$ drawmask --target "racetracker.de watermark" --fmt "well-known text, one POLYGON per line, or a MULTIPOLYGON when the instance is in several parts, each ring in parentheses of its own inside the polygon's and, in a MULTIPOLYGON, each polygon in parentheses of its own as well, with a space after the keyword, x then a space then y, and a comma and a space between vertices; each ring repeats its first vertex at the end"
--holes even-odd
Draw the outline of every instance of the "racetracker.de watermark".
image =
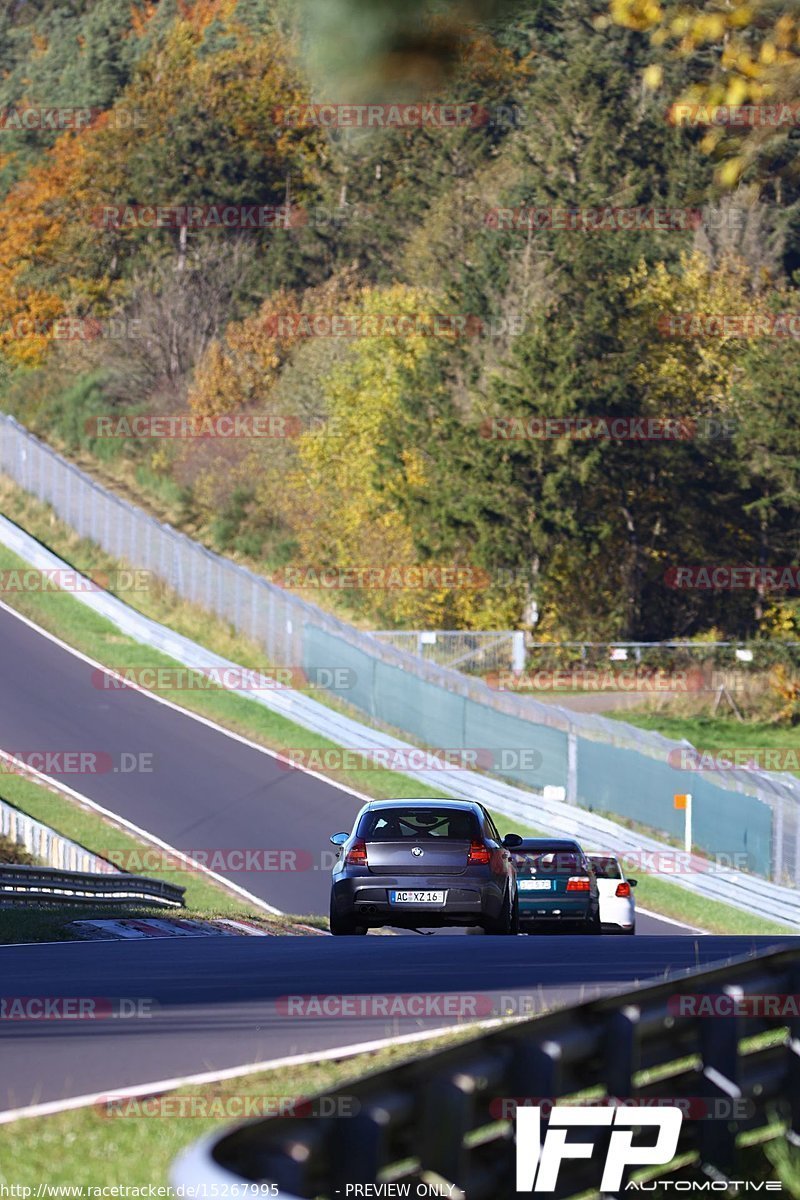
POLYGON ((718 126, 728 128, 791 128, 800 125, 800 104, 780 104, 716 105, 676 102, 667 111, 667 119, 671 125, 691 127, 718 126))
POLYGON ((604 850, 589 850, 591 858, 616 858, 624 874, 629 875, 636 871, 662 875, 729 874, 733 872, 752 871, 753 863, 747 851, 720 849, 707 858, 692 853, 675 849, 643 850, 620 852, 612 848, 604 850))
MULTIPOLYGON (((451 103, 417 102, 361 103, 303 103, 273 108, 272 117, 275 126, 294 128, 356 129, 445 129, 482 127, 489 124, 494 110, 477 102, 451 103)), ((504 114, 509 110, 509 106, 503 106, 504 114)))
POLYGON ((108 1096, 97 1102, 94 1107, 99 1116, 108 1118, 169 1119, 184 1119, 188 1118, 236 1120, 273 1117, 290 1118, 320 1118, 337 1117, 352 1118, 359 1113, 361 1106, 357 1097, 345 1094, 314 1096, 309 1098, 288 1094, 231 1094, 211 1092, 184 1092, 144 1097, 108 1096))
POLYGON ((108 205, 92 208, 87 215, 88 223, 95 228, 108 230, 141 229, 188 229, 273 230, 290 229, 309 224, 306 210, 285 205, 245 205, 222 202, 214 204, 166 204, 154 202, 149 204, 133 205, 128 204, 108 205))
POLYGON ((737 746, 710 753, 683 747, 670 750, 668 757, 669 765, 678 770, 702 772, 706 771, 713 772, 733 769, 759 771, 775 771, 800 772, 800 747, 762 747, 752 748, 737 746))
POLYGON ((68 750, 42 747, 33 749, 12 749, 0 755, 0 774, 12 774, 24 776, 29 772, 38 772, 53 776, 121 774, 152 774, 155 768, 153 752, 130 751, 68 750))
POLYGON ((292 439, 307 435, 337 438, 352 438, 352 430, 344 426, 341 418, 300 417, 271 412, 237 412, 215 415, 203 415, 185 412, 127 415, 114 413, 96 414, 84 420, 84 432, 89 437, 103 439, 176 439, 222 440, 235 439, 292 439))
POLYGON ((336 994, 318 994, 288 995, 276 998, 275 1007, 278 1015, 290 1018, 305 1019, 333 1018, 337 1019, 436 1018, 442 1017, 472 1019, 491 1016, 497 1012, 497 1001, 490 994, 449 992, 441 993, 421 993, 336 994))
POLYGON ((354 314, 321 312, 313 313, 284 312, 271 314, 264 319, 263 328, 268 336, 278 338, 339 338, 350 339, 373 338, 485 338, 517 336, 524 331, 525 319, 522 314, 486 318, 472 313, 358 313, 354 314))
POLYGON ((380 213, 378 206, 357 202, 334 205, 313 205, 309 206, 287 205, 244 206, 221 203, 210 205, 189 204, 183 205, 154 204, 134 205, 122 204, 99 207, 90 210, 88 218, 91 225, 97 228, 111 230, 143 228, 148 229, 168 229, 181 228, 207 230, 211 229, 289 231, 336 228, 375 219, 380 213))
POLYGON ((253 847, 245 848, 216 847, 184 850, 178 854, 155 847, 129 849, 109 848, 97 851, 98 855, 123 871, 130 873, 157 874, 163 871, 194 872, 198 866, 222 875, 245 873, 297 873, 315 870, 330 871, 336 861, 338 853, 331 849, 324 849, 315 857, 309 850, 300 848, 253 847))
POLYGON ((286 567, 273 572, 270 582, 288 589, 306 589, 326 591, 374 590, 381 591, 410 590, 480 590, 488 588, 492 582, 492 577, 485 569, 469 565, 437 564, 380 566, 373 565, 363 566, 333 567, 306 564, 286 567))
POLYGON ((411 747, 317 748, 290 747, 281 751, 280 764, 287 770, 302 769, 328 773, 363 771, 382 769, 401 771, 426 771, 481 770, 506 772, 511 771, 535 771, 541 768, 543 761, 542 753, 531 747, 479 748, 475 747, 442 748, 427 750, 411 747))
POLYGON ((74 593, 105 591, 120 592, 134 591, 141 592, 150 590, 154 573, 145 569, 121 569, 107 572, 93 571, 85 575, 69 568, 36 569, 31 568, 0 570, 0 594, 35 593, 64 591, 74 593))
POLYGON ((0 1021, 26 1022, 91 1020, 108 1019, 126 1019, 149 1018, 153 1016, 156 1005, 154 999, 138 997, 133 998, 92 996, 69 997, 46 995, 6 995, 0 995, 0 1021))
POLYGON ((517 692, 534 692, 587 691, 591 692, 622 691, 659 693, 707 691, 705 676, 698 668, 672 671, 637 667, 632 668, 583 668, 525 671, 516 672, 509 670, 490 673, 484 678, 488 686, 498 691, 517 692))
POLYGON ((715 591, 795 591, 800 589, 800 566, 757 567, 748 565, 699 565, 671 566, 664 574, 665 586, 676 589, 715 591))
POLYGON ((588 416, 562 417, 532 416, 496 416, 484 418, 478 430, 483 439, 502 441, 531 440, 620 441, 684 442, 703 439, 728 438, 735 432, 738 423, 732 418, 714 417, 660 417, 588 416))
POLYGON ((573 1100, 549 1097, 497 1097, 490 1102, 489 1109, 490 1115, 496 1120, 513 1120, 519 1108, 538 1107, 544 1116, 548 1115, 553 1107, 643 1108, 679 1107, 687 1120, 745 1120, 755 1115, 756 1107, 753 1101, 744 1097, 731 1098, 722 1096, 710 1097, 683 1096, 677 1097, 660 1096, 629 1098, 611 1096, 594 1099, 573 1100))
POLYGON ((684 208, 657 208, 645 206, 620 207, 604 206, 577 208, 564 208, 544 206, 519 206, 515 207, 495 207, 486 212, 483 223, 486 227, 499 231, 560 231, 580 233, 602 232, 675 231, 682 232, 699 228, 703 218, 701 210, 684 208))
POLYGON ((135 109, 121 108, 106 110, 97 107, 57 106, 39 106, 18 104, 0 109, 0 133, 41 132, 51 132, 60 133, 68 131, 77 132, 91 127, 104 117, 106 127, 129 129, 142 124, 142 114, 135 109))
POLYGON ((350 667, 316 667, 308 671, 295 667, 282 667, 251 669, 235 666, 209 667, 156 667, 143 665, 114 668, 113 672, 96 667, 91 673, 92 687, 104 691, 123 691, 130 686, 164 694, 188 691, 204 691, 218 689, 237 691, 273 692, 277 690, 312 690, 343 691, 353 689, 357 684, 357 673, 350 667))
POLYGON ((659 334, 663 337, 674 339, 736 338, 747 339, 762 337, 779 339, 800 337, 800 313, 740 314, 695 313, 661 314, 657 322, 659 334))
POLYGON ((152 330, 147 329, 141 319, 85 316, 63 316, 51 319, 24 317, 14 318, 7 327, 0 330, 0 337, 16 340, 25 340, 36 337, 59 341, 69 341, 92 342, 100 340, 142 340, 152 335, 152 330))
POLYGON ((671 1015, 681 1017, 737 1018, 744 1017, 787 1019, 800 1017, 800 993, 757 993, 745 994, 739 989, 732 988, 720 993, 696 993, 676 994, 668 998, 667 1007, 671 1015))
POLYGON ((111 413, 95 415, 84 420, 84 431, 88 437, 103 439, 213 439, 246 438, 271 439, 296 438, 319 427, 319 423, 312 423, 297 417, 263 413, 235 413, 205 416, 188 413, 170 414, 145 414, 130 416, 111 413))

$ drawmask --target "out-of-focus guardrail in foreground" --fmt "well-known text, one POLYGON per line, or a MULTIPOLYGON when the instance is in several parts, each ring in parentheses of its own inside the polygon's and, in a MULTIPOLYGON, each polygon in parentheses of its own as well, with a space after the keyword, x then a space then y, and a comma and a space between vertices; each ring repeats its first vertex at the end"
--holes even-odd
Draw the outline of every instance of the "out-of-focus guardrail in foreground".
MULTIPOLYGON (((503 1105, 514 1098, 520 1104, 625 1102, 644 1105, 679 1103, 688 1097, 676 1158, 665 1167, 650 1168, 650 1177, 700 1181, 779 1177, 763 1152, 763 1142, 800 1143, 800 1017, 681 1015, 681 997, 703 994, 739 999, 769 995, 796 997, 800 990, 800 950, 781 950, 508 1025, 467 1042, 324 1093, 332 1111, 336 1096, 346 1097, 352 1116, 283 1117, 253 1122, 213 1136, 183 1154, 172 1169, 172 1181, 179 1185, 228 1184, 230 1195, 255 1183, 276 1184, 283 1199, 356 1195, 352 1187, 392 1179, 396 1195, 415 1195, 417 1185, 438 1183, 436 1194, 466 1195, 471 1200, 516 1199, 513 1125, 503 1105), (708 1116, 734 1099, 742 1100, 736 1120, 708 1116), (758 1132, 761 1142, 748 1148, 741 1143, 758 1132), (743 1038, 768 1034, 753 1044, 743 1048, 743 1038)), ((609 1131, 597 1130, 597 1150, 590 1161, 570 1160, 562 1166, 554 1200, 597 1189, 609 1131)), ((302 1098, 313 1110, 313 1097, 302 1098)))

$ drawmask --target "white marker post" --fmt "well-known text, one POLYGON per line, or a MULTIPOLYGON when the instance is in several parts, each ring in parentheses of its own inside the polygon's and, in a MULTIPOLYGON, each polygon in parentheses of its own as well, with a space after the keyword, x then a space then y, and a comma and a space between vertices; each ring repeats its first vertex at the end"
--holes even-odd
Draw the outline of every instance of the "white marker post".
POLYGON ((691 854, 692 846, 692 793, 674 794, 674 807, 679 810, 684 810, 685 814, 684 833, 684 846, 686 853, 691 854))

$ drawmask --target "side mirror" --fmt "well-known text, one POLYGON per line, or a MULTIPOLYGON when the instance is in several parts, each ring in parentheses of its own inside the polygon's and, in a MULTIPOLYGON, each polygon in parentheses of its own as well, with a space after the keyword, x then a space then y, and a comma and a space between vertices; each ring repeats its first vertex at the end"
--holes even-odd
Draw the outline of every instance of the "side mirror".
POLYGON ((636 887, 638 882, 637 879, 633 878, 628 878, 627 882, 628 882, 632 889, 636 887))
POLYGON ((515 833, 507 833, 502 840, 502 845, 506 848, 515 848, 522 844, 523 838, 515 833))
POLYGON ((342 846, 348 839, 350 835, 348 833, 340 832, 331 836, 329 840, 334 845, 338 847, 342 846))

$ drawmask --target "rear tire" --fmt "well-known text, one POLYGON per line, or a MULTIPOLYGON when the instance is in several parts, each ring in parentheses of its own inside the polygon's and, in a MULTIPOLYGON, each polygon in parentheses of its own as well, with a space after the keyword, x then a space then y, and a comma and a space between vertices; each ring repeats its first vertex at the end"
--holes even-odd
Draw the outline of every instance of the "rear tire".
POLYGON ((331 897, 329 917, 329 923, 330 933, 334 936, 359 936, 366 935, 367 931, 366 925, 357 924, 355 920, 352 916, 342 916, 336 912, 333 897, 331 897))
POLYGON ((516 936, 520 934, 520 914, 518 893, 515 893, 515 897, 512 912, 511 934, 516 936))
POLYGON ((586 920, 583 926, 582 932, 593 935, 599 935, 603 932, 598 909, 594 916, 589 916, 586 920))
POLYGON ((487 934, 508 936, 519 932, 519 917, 518 898, 511 902, 510 887, 506 892, 503 902, 503 909, 500 916, 495 920, 488 920, 484 927, 487 934))

